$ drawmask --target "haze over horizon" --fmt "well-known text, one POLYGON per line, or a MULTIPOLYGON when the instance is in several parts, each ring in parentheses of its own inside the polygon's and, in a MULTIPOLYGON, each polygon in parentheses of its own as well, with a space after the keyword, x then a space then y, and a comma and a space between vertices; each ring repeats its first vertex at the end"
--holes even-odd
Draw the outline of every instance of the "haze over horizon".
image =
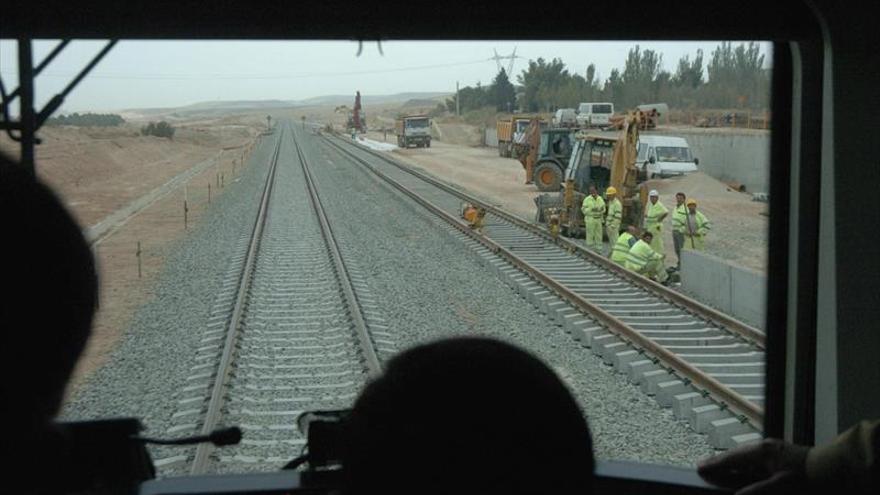
MULTIPOLYGON (((359 89, 364 96, 409 93, 454 93, 457 80, 461 86, 488 85, 498 72, 493 49, 501 56, 516 52, 511 82, 526 68, 529 60, 560 58, 569 72, 583 74, 590 63, 595 64, 599 81, 603 82, 615 67, 622 70, 629 49, 636 45, 662 54, 663 69, 674 73, 679 59, 687 54, 692 60, 699 49, 703 49, 704 67, 720 42, 662 42, 628 41, 603 42, 515 41, 384 41, 381 55, 376 42, 364 42, 361 55, 357 57, 358 43, 350 41, 123 41, 119 42, 69 96, 59 113, 92 111, 101 112, 148 108, 172 108, 213 101, 262 101, 269 100, 298 101, 325 96, 354 94, 359 89)), ((36 83, 36 103, 39 108, 61 90, 104 45, 103 41, 82 40, 73 42, 39 76, 36 83)), ((8 91, 17 86, 17 61, 16 42, 0 39, 0 74, 8 91)), ((56 45, 57 41, 41 40, 34 42, 35 66, 56 45)), ((769 67, 772 44, 761 42, 761 51, 769 67)), ((17 115, 17 104, 12 104, 11 111, 17 115)), ((510 60, 502 60, 501 64, 506 68, 510 60)))

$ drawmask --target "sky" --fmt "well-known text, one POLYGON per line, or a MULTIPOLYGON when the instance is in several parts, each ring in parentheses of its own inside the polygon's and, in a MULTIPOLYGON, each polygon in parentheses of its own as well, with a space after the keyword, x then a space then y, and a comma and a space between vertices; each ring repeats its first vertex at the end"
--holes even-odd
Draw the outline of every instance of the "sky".
MULTIPOLYGON (((600 81, 604 81, 614 68, 622 69, 628 50, 636 45, 662 53, 663 69, 674 72, 681 56, 695 57, 698 48, 704 51, 704 65, 720 42, 564 42, 466 41, 446 42, 384 41, 381 54, 376 42, 364 42, 362 54, 357 57, 358 43, 351 41, 123 41, 119 42, 66 99, 61 112, 106 111, 137 108, 174 107, 205 101, 228 100, 300 100, 318 96, 355 93, 359 89, 366 100, 370 94, 384 95, 408 92, 455 92, 456 81, 462 86, 491 83, 498 70, 493 52, 507 56, 517 49, 512 73, 517 76, 527 65, 529 60, 560 58, 570 72, 584 74, 589 63, 595 63, 600 81)), ((64 87, 106 42, 76 39, 41 73, 36 82, 36 102, 40 107, 64 87)), ((17 85, 17 50, 14 40, 0 40, 0 75, 8 93, 17 85)), ((57 40, 39 40, 34 43, 35 65, 57 44, 57 40)), ((765 65, 770 65, 771 43, 761 43, 761 53, 766 54, 765 65)), ((503 60, 505 70, 509 61, 503 60)))

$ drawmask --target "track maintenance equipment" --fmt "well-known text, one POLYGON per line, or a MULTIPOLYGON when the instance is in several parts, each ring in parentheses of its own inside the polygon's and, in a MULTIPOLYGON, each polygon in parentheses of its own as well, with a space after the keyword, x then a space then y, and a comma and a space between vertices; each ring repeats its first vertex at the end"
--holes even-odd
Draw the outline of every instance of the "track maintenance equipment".
POLYGON ((616 138, 593 135, 580 132, 575 135, 573 148, 564 173, 564 183, 560 192, 539 195, 536 199, 536 223, 547 223, 551 229, 558 229, 563 235, 580 236, 584 234, 584 222, 581 206, 590 186, 594 185, 599 191, 604 191, 611 185, 618 191, 617 196, 623 207, 621 227, 629 225, 639 226, 647 199, 647 191, 643 183, 647 177, 647 163, 636 165, 640 122, 640 113, 632 112, 626 116, 620 135, 616 138), (551 225, 553 221, 558 222, 558 226, 551 225))

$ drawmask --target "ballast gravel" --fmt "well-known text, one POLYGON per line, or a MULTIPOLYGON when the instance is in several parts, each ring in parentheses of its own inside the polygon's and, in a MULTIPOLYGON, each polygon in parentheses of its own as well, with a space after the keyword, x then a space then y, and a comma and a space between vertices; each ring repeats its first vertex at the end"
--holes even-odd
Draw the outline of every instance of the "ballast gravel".
POLYGON ((691 466, 714 452, 704 435, 697 434, 633 385, 572 338, 476 260, 477 255, 452 235, 446 224, 388 185, 328 146, 318 144, 315 137, 300 134, 324 203, 346 256, 357 259, 368 278, 371 291, 382 296, 379 303, 390 324, 399 349, 446 336, 459 335, 481 335, 501 339, 531 350, 556 370, 574 393, 586 414, 594 439, 594 447, 599 458, 691 466))
MULTIPOLYGON (((153 289, 154 298, 144 303, 137 312, 105 365, 95 371, 66 404, 61 415, 62 420, 82 420, 112 417, 138 417, 145 426, 144 435, 163 438, 171 424, 171 417, 178 409, 176 400, 193 363, 193 358, 214 301, 233 256, 240 237, 252 228, 258 206, 256 199, 260 197, 274 143, 273 139, 265 139, 251 156, 249 166, 213 203, 196 229, 189 235, 168 248, 166 264, 153 289)), ((151 455, 156 459, 176 455, 184 450, 151 446, 151 455)))
MULTIPOLYGON (((353 260, 376 301, 376 310, 386 322, 394 347, 401 350, 426 341, 452 335, 482 335, 498 338, 531 350, 559 373, 581 404, 592 430, 597 457, 688 466, 713 453, 704 436, 691 431, 687 426, 579 344, 476 260, 477 255, 451 233, 444 223, 321 142, 315 135, 297 132, 345 258, 353 260)), ((197 229, 169 250, 166 266, 156 282, 155 297, 141 307, 105 366, 95 372, 66 406, 61 419, 72 420, 135 415, 145 424, 147 436, 164 436, 177 409, 176 397, 190 371, 193 355, 241 235, 251 229, 273 142, 265 139, 240 179, 215 202, 197 229)), ((150 450, 155 458, 169 457, 180 451, 161 447, 150 450)), ((311 210, 290 213, 312 215, 311 210)))

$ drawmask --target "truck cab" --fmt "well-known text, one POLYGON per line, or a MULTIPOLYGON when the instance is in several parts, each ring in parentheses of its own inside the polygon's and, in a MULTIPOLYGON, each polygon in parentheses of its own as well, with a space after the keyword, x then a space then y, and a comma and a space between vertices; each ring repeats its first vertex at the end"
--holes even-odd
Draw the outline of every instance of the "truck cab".
POLYGON ((643 136, 639 140, 637 163, 645 163, 646 172, 649 177, 666 177, 694 172, 698 170, 699 159, 693 157, 687 141, 682 137, 662 136, 643 136))
POLYGON ((610 119, 614 112, 614 107, 613 103, 607 102, 596 103, 592 102, 586 102, 579 105, 577 112, 576 122, 578 126, 583 128, 596 127, 604 127, 609 125, 610 119))
POLYGON ((430 118, 425 115, 417 115, 399 118, 396 123, 396 130, 398 141, 398 146, 407 148, 413 143, 417 147, 430 147, 431 141, 431 125, 430 118))

